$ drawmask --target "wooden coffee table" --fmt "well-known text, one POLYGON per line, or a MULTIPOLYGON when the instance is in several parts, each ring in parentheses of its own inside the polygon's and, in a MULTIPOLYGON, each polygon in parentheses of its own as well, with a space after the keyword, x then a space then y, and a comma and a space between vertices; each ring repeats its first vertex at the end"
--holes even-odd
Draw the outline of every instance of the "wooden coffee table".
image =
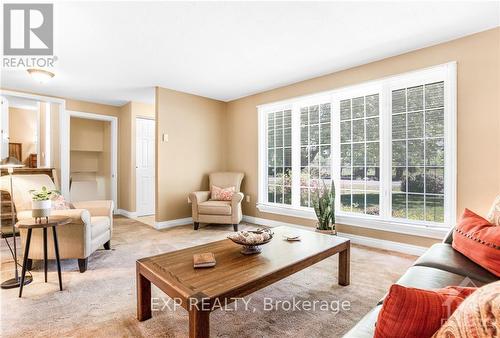
POLYGON ((209 315, 214 304, 226 304, 237 298, 241 298, 299 271, 335 254, 339 253, 338 283, 344 286, 350 284, 350 241, 340 237, 322 234, 311 231, 286 227, 277 227, 272 229, 275 235, 271 242, 263 246, 260 254, 245 256, 240 253, 241 247, 228 239, 141 259, 136 262, 137 284, 137 317, 140 322, 151 318, 151 282, 170 297, 179 301, 189 314, 189 337, 209 337, 209 315), (215 254, 217 264, 214 268, 193 269, 193 253, 211 252, 215 254), (284 234, 296 234, 301 236, 301 241, 289 242, 282 239, 284 234))

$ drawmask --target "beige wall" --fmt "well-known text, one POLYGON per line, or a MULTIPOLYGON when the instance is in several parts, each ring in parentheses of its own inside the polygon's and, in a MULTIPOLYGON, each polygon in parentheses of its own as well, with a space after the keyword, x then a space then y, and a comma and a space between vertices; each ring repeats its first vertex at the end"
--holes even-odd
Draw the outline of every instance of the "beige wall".
MULTIPOLYGON (((500 28, 497 28, 449 42, 320 77, 232 101, 227 104, 227 139, 232 141, 227 143, 227 170, 242 170, 246 174, 242 190, 251 196, 251 203, 244 203, 244 214, 253 216, 306 225, 313 225, 313 221, 262 213, 256 209, 258 172, 257 113, 256 106, 262 104, 350 85, 457 60, 458 84, 457 92, 458 102, 458 147, 458 213, 466 207, 485 215, 495 195, 500 192, 500 28)), ((339 226, 339 231, 420 245, 428 245, 435 240, 347 226, 339 226)))
POLYGON ((10 142, 15 143, 22 143, 22 157, 20 160, 25 164, 30 154, 37 152, 36 147, 36 134, 38 122, 37 111, 10 107, 9 110, 9 132, 10 142))
POLYGON ((182 218, 191 216, 190 206, 187 202, 187 197, 189 192, 208 188, 207 174, 213 171, 222 170, 225 166, 225 131, 226 103, 202 97, 162 88, 156 88, 156 157, 157 161, 156 170, 156 221, 163 221, 182 218), (168 142, 162 142, 162 133, 168 134, 168 142))
POLYGON ((140 117, 144 118, 155 119, 155 105, 136 102, 130 102, 120 108, 120 122, 119 141, 121 146, 119 154, 120 160, 120 188, 119 201, 120 209, 126 210, 130 212, 136 212, 136 162, 135 158, 136 150, 136 139, 135 135, 136 123, 136 118, 140 117))

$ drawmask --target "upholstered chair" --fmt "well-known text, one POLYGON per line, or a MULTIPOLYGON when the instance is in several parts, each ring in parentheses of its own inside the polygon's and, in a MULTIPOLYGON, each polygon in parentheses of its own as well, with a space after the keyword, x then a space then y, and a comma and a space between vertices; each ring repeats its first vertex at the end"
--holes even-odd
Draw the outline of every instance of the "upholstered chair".
POLYGON ((202 191, 192 192, 189 196, 192 206, 192 216, 195 230, 198 230, 200 223, 233 224, 234 231, 238 231, 238 225, 242 218, 242 214, 241 203, 245 194, 240 192, 241 183, 244 177, 244 173, 230 172, 218 172, 209 174, 209 190, 214 185, 221 188, 235 187, 235 192, 231 201, 219 201, 211 200, 211 191, 202 191))
MULTIPOLYGON (((110 244, 113 228, 113 201, 100 201, 72 202, 73 209, 57 210, 52 210, 50 214, 71 217, 72 223, 57 228, 58 235, 59 253, 61 259, 77 259, 80 272, 85 272, 87 268, 88 257, 103 245, 105 250, 110 250, 110 244)), ((50 191, 56 188, 50 177, 46 175, 37 174, 35 175, 13 175, 13 198, 18 220, 32 218, 31 211, 31 199, 30 190, 40 190, 42 186, 46 186, 50 191)), ((32 234, 29 256, 29 266, 33 260, 43 260, 43 234, 41 229, 35 229, 32 234)), ((52 237, 48 235, 48 259, 55 259, 52 241, 52 237)), ((0 179, 0 190, 9 190, 8 177, 3 175, 0 179)), ((27 230, 20 230, 22 246, 26 243, 27 230)))

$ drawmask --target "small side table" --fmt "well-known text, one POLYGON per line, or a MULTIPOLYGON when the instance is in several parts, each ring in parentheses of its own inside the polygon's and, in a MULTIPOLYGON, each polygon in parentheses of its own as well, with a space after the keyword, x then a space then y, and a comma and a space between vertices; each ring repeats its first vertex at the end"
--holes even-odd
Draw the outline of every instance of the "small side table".
POLYGON ((27 229, 27 237, 26 239, 21 278, 21 283, 19 293, 19 297, 22 297, 22 293, 23 289, 26 272, 30 246, 32 231, 34 229, 43 229, 44 262, 45 282, 47 282, 47 269, 48 265, 47 250, 47 228, 52 227, 54 248, 57 264, 59 287, 62 292, 62 282, 60 261, 56 226, 63 225, 71 223, 72 219, 64 216, 52 216, 47 219, 43 219, 41 223, 37 223, 34 219, 27 219, 19 221, 16 225, 17 228, 22 229, 27 229))

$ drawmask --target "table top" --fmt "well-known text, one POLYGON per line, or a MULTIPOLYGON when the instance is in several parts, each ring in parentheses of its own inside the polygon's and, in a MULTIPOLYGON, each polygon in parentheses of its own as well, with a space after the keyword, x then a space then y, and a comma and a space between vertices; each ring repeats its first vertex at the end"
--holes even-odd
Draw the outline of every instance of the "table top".
POLYGON ((29 229, 44 228, 68 224, 72 222, 71 218, 64 216, 48 216, 48 222, 43 218, 41 219, 41 223, 37 223, 34 218, 24 219, 16 223, 16 227, 20 229, 29 229))
POLYGON ((262 253, 252 255, 244 255, 239 252, 243 247, 227 239, 137 260, 137 270, 171 297, 178 297, 184 301, 194 296, 214 299, 242 297, 290 275, 335 254, 348 249, 351 243, 348 239, 301 229, 282 226, 271 229, 275 234, 272 241, 262 246, 262 253), (211 252, 215 255, 216 266, 211 268, 193 269, 193 254, 211 252), (300 235, 302 241, 285 241, 282 236, 286 235, 300 235))

